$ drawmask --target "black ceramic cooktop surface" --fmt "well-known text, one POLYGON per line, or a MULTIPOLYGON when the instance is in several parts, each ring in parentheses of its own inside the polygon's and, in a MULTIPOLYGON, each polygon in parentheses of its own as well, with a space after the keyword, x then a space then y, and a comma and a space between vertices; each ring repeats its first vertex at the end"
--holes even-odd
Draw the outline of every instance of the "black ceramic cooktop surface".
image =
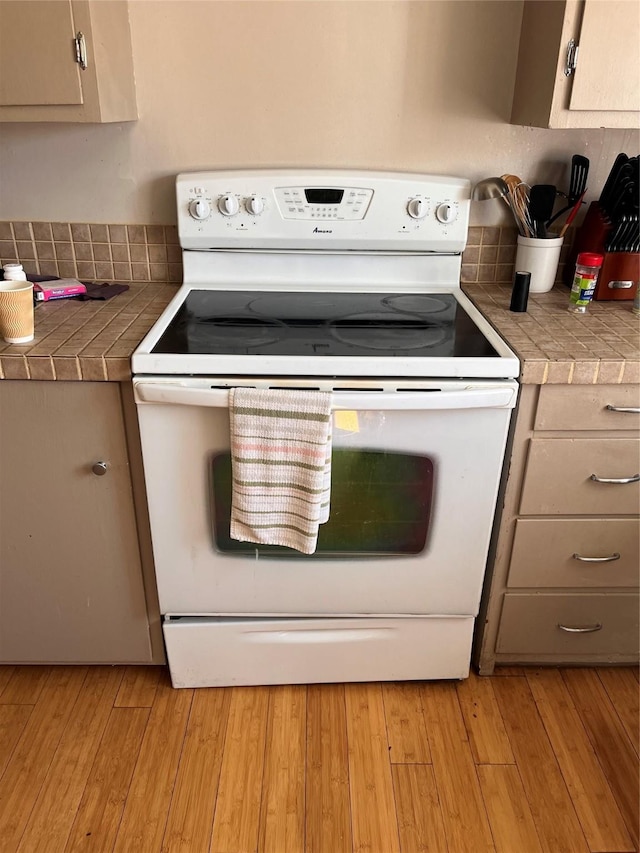
POLYGON ((190 291, 171 322, 154 348, 153 353, 304 356, 451 357, 494 357, 499 355, 452 294, 313 293, 206 290, 195 289, 190 291))

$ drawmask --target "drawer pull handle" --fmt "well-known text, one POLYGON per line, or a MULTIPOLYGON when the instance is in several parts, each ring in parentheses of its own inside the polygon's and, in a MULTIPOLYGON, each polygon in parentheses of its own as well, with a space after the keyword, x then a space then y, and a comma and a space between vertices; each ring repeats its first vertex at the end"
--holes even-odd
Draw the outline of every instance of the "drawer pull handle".
POLYGON ((606 410, 614 412, 629 413, 640 414, 640 407, 619 407, 611 405, 607 405, 606 410))
POLYGON ((556 625, 558 628, 566 632, 573 633, 591 633, 596 632, 601 630, 603 626, 601 623, 596 623, 595 625, 589 626, 569 626, 561 624, 556 625))
POLYGON ((636 482, 640 482, 640 473, 627 478, 603 478, 599 477, 595 474, 591 474, 590 479, 595 482, 610 484, 627 484, 636 482))
POLYGON ((591 557, 583 556, 575 552, 572 556, 574 560, 591 563, 601 563, 615 561, 620 559, 620 553, 615 553, 610 556, 600 557, 591 557))

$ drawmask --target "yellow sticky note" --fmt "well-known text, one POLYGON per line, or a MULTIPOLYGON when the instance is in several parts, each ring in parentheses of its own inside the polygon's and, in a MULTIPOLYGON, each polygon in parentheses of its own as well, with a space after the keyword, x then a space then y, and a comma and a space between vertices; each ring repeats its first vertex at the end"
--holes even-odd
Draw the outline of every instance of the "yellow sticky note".
POLYGON ((348 410, 343 411, 336 411, 334 414, 334 424, 336 428, 351 432, 359 432, 358 415, 356 411, 348 410))

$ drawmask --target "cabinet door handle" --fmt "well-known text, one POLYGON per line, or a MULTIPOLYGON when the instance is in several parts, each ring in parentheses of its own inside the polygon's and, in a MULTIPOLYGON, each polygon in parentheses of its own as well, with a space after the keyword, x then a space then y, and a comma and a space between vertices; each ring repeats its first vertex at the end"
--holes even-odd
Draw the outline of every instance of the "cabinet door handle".
POLYGON ((640 473, 627 478, 603 478, 599 477, 595 474, 591 474, 590 478, 593 482, 612 484, 627 484, 636 482, 640 482, 640 473))
POLYGON ((108 463, 104 461, 98 461, 93 464, 92 468, 92 472, 97 476, 101 476, 106 474, 108 467, 108 463))
POLYGON ((575 552, 572 556, 574 560, 591 563, 601 563, 615 561, 620 559, 620 553, 615 553, 609 556, 601 557, 591 557, 583 556, 575 552))
POLYGON ((609 411, 624 413, 629 413, 640 414, 640 407, 619 407, 608 404, 605 408, 609 411))
POLYGON ((560 629, 566 632, 573 633, 591 633, 596 632, 601 630, 603 626, 601 623, 597 623, 591 626, 569 626, 558 623, 557 626, 560 629))

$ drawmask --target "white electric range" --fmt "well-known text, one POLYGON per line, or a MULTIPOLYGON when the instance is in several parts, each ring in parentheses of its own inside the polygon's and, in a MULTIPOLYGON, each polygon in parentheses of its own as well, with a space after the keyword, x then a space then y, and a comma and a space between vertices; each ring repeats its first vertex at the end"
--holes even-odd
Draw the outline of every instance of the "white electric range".
POLYGON ((177 176, 178 225, 184 264, 184 284, 133 356, 134 388, 138 408, 161 613, 174 686, 466 677, 473 629, 478 607, 509 422, 517 394, 518 359, 460 290, 461 255, 467 239, 470 184, 464 179, 399 173, 290 171, 207 172, 177 176), (333 402, 332 508, 313 555, 232 540, 229 535, 231 484, 228 390, 236 386, 330 390, 333 402))

